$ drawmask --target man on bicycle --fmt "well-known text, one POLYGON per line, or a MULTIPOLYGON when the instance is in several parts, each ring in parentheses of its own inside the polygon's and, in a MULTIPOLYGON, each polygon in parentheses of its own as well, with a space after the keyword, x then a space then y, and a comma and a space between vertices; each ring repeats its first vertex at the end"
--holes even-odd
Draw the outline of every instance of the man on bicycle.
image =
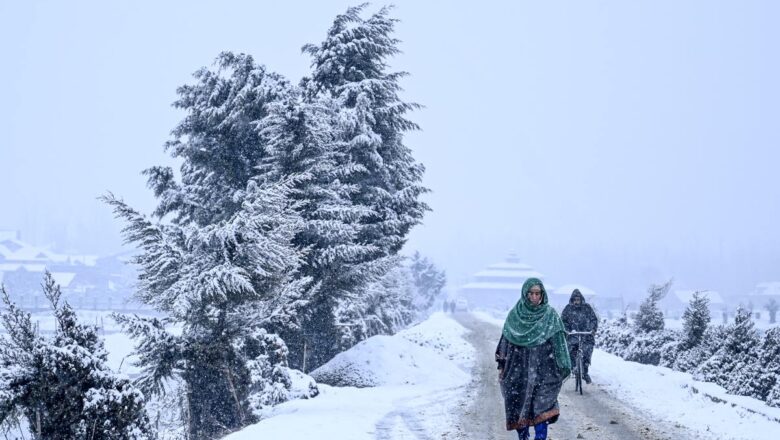
POLYGON ((578 289, 574 289, 571 295, 569 303, 564 309, 561 316, 564 326, 567 332, 575 331, 591 333, 582 337, 582 347, 578 347, 578 338, 571 336, 568 337, 568 343, 570 354, 572 361, 572 365, 576 365, 577 350, 582 350, 583 356, 583 368, 582 377, 588 385, 591 381, 588 371, 595 342, 595 336, 598 326, 598 318, 594 310, 591 305, 586 303, 584 297, 578 289))

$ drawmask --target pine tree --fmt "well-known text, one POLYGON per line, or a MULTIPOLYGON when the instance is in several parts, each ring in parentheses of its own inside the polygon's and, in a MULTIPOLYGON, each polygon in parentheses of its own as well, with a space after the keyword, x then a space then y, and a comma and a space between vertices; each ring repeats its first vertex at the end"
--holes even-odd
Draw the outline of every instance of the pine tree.
POLYGON ((758 389, 760 394, 765 397, 767 404, 774 407, 780 407, 780 327, 773 327, 766 332, 762 343, 761 352, 758 364, 763 367, 758 380, 758 389))
POLYGON ((663 314, 658 307, 658 302, 667 294, 670 289, 672 284, 672 280, 660 285, 651 285, 648 291, 648 296, 639 307, 635 322, 638 329, 643 332, 648 332, 664 329, 664 321, 663 314))
POLYGON ((177 90, 179 98, 173 105, 187 112, 186 118, 172 131, 174 138, 165 145, 172 157, 183 160, 180 170, 181 179, 177 182, 170 167, 152 167, 144 172, 148 177, 148 185, 160 200, 154 214, 159 218, 173 213, 173 223, 182 225, 193 223, 202 226, 227 219, 241 208, 241 195, 257 172, 256 168, 267 155, 263 136, 257 126, 260 120, 269 114, 270 105, 290 94, 290 84, 280 76, 255 63, 252 56, 225 52, 216 57, 215 69, 202 68, 195 73, 196 83, 182 86, 177 90))
POLYGON ((300 275, 311 278, 313 286, 307 308, 300 313, 305 325, 301 327, 275 329, 287 343, 291 351, 290 364, 297 368, 304 368, 304 350, 309 347, 307 359, 310 365, 319 366, 340 350, 341 344, 335 344, 343 330, 337 324, 336 310, 341 302, 351 298, 357 298, 376 277, 371 269, 377 254, 376 246, 358 241, 359 221, 370 212, 366 208, 352 204, 351 197, 355 186, 343 182, 351 170, 343 165, 343 153, 339 151, 339 141, 333 128, 338 125, 336 102, 329 97, 319 97, 316 102, 303 101, 297 87, 285 99, 270 106, 270 113, 258 124, 267 142, 268 157, 260 168, 262 179, 270 181, 288 179, 293 181, 291 195, 296 213, 302 218, 302 228, 292 241, 296 247, 306 251, 300 270, 300 275))
POLYGON ((342 346, 348 348, 360 341, 372 336, 383 334, 392 334, 410 324, 415 316, 413 305, 415 291, 411 275, 405 267, 400 264, 401 257, 394 257, 388 263, 392 265, 382 278, 368 285, 360 301, 344 302, 337 311, 337 317, 340 324, 342 346))
POLYGON ((380 255, 390 255, 400 250, 411 227, 419 223, 428 207, 418 198, 428 190, 420 184, 424 168, 414 160, 408 147, 403 144, 403 132, 418 129, 416 124, 405 118, 405 113, 420 106, 402 101, 397 94, 400 90, 399 80, 407 74, 403 72, 387 73, 387 59, 400 52, 398 48, 399 41, 391 36, 397 20, 389 17, 389 8, 384 8, 365 20, 360 15, 366 4, 349 9, 336 18, 325 39, 320 45, 307 45, 302 49, 312 56, 312 76, 302 81, 309 97, 330 96, 337 100, 341 107, 342 124, 340 134, 345 154, 351 169, 346 181, 357 185, 352 204, 368 207, 372 213, 361 222, 360 238, 378 247, 380 255))
POLYGON ((9 298, 4 288, 0 288, 6 308, 0 315, 7 335, 0 344, 0 367, 4 372, 0 377, 0 423, 15 412, 21 413, 27 421, 32 436, 37 439, 78 438, 101 440, 138 440, 154 438, 144 407, 144 397, 128 379, 117 376, 107 367, 107 353, 97 334, 97 327, 80 324, 73 309, 66 303, 61 301, 61 291, 50 273, 46 272, 43 287, 44 295, 51 304, 56 324, 55 334, 50 337, 40 336, 29 314, 19 309, 9 298))
POLYGON ((436 298, 441 292, 446 283, 446 275, 444 271, 439 271, 435 265, 426 258, 421 256, 419 252, 415 252, 411 258, 409 265, 416 289, 417 290, 415 308, 420 311, 426 311, 431 307, 436 298))
POLYGON ((140 381, 149 392, 159 391, 162 380, 176 375, 185 381, 190 438, 210 439, 247 425, 255 420, 251 402, 262 402, 264 398, 252 395, 267 388, 258 389, 257 383, 278 382, 282 388, 290 388, 282 373, 286 367, 286 347, 273 347, 275 363, 266 368, 257 368, 259 356, 270 356, 264 346, 284 343, 272 336, 258 339, 265 329, 300 325, 296 314, 304 302, 308 278, 296 278, 301 256, 290 243, 300 228, 300 220, 289 207, 289 186, 282 184, 260 184, 250 181, 245 190, 235 194, 243 203, 230 217, 201 227, 196 225, 156 224, 111 195, 104 199, 114 207, 116 215, 128 222, 124 231, 127 242, 139 244, 142 252, 133 260, 139 267, 138 298, 166 315, 167 322, 131 317, 117 318, 138 342, 137 350, 144 372, 140 381), (165 328, 166 323, 181 325, 181 336, 170 335, 165 328))
POLYGON ((765 308, 766 308, 769 314, 770 320, 770 324, 776 323, 776 318, 777 312, 780 308, 780 304, 773 298, 765 304, 765 308))
POLYGON ((736 313, 734 323, 727 327, 725 339, 722 346, 708 359, 696 369, 696 375, 706 381, 716 383, 724 387, 727 391, 736 392, 743 388, 736 378, 742 374, 735 375, 739 368, 743 368, 752 363, 757 355, 756 348, 760 341, 749 311, 740 307, 736 313))
POLYGON ((748 355, 742 358, 735 368, 739 373, 734 376, 729 389, 736 394, 750 396, 764 401, 775 406, 780 406, 780 402, 771 402, 771 396, 773 389, 779 386, 780 382, 780 328, 775 327, 767 331, 759 343, 752 347, 748 355))
POLYGON ((348 181, 357 184, 357 190, 353 198, 354 204, 369 207, 373 214, 362 222, 361 238, 378 246, 385 256, 400 250, 411 227, 419 223, 428 207, 418 198, 428 190, 421 185, 424 167, 415 162, 410 150, 403 143, 403 132, 420 128, 405 117, 406 113, 420 106, 402 101, 398 95, 401 88, 399 82, 407 72, 387 72, 387 59, 399 53, 398 40, 392 37, 397 20, 389 17, 390 8, 384 8, 365 20, 360 15, 366 4, 349 9, 335 20, 325 40, 318 46, 306 45, 303 50, 312 56, 312 76, 303 81, 309 96, 328 95, 338 100, 342 107, 343 123, 341 127, 341 135, 349 162, 355 165, 348 181))
POLYGON ((312 56, 312 75, 301 82, 306 103, 333 102, 338 109, 333 158, 338 180, 350 189, 347 199, 350 207, 349 236, 342 235, 340 242, 324 250, 325 264, 319 263, 316 256, 312 256, 311 269, 304 268, 320 287, 303 316, 306 321, 303 329, 309 349, 307 363, 316 368, 367 332, 357 330, 373 324, 354 321, 373 305, 374 295, 367 293, 368 286, 378 282, 394 267, 394 257, 403 245, 411 228, 420 222, 428 207, 419 198, 427 189, 420 185, 424 168, 414 160, 408 147, 403 144, 403 132, 419 128, 404 115, 419 105, 403 102, 398 95, 400 88, 399 81, 406 73, 387 73, 387 59, 399 52, 397 40, 391 36, 397 20, 388 17, 389 9, 384 8, 367 19, 360 17, 366 5, 351 8, 336 18, 325 39, 320 45, 306 45, 303 50, 312 56))
POLYGON ((700 292, 695 292, 690 302, 683 315, 683 326, 685 337, 684 343, 686 347, 691 348, 699 344, 710 322, 709 299, 705 296, 701 295, 700 292))

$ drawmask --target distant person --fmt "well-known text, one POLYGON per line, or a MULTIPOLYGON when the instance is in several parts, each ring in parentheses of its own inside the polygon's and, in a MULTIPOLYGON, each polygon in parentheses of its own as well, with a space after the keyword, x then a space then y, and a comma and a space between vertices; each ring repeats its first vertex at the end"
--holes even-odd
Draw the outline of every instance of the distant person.
POLYGON ((555 310, 549 305, 547 294, 541 281, 530 277, 523 285, 521 298, 507 316, 495 355, 498 365, 500 386, 504 398, 507 430, 517 430, 520 440, 529 440, 530 426, 534 426, 535 439, 546 439, 548 425, 557 422, 560 412, 557 398, 564 379, 570 375, 571 367, 563 322, 555 310))
POLYGON ((454 299, 450 301, 450 309, 451 313, 455 314, 456 302, 454 299))
POLYGON ((447 300, 445 299, 442 304, 443 312, 446 313, 447 313, 449 309, 449 305, 447 300))
POLYGON ((583 368, 582 377, 588 385, 592 382, 589 373, 589 367, 595 342, 595 334, 598 328, 598 318, 591 305, 586 303, 584 297, 578 289, 574 289, 572 293, 568 304, 564 309, 561 316, 567 332, 575 331, 582 332, 588 332, 591 334, 581 336, 582 347, 579 347, 577 337, 573 335, 568 337, 568 344, 570 351, 572 365, 576 365, 575 359, 580 349, 583 353, 583 368))

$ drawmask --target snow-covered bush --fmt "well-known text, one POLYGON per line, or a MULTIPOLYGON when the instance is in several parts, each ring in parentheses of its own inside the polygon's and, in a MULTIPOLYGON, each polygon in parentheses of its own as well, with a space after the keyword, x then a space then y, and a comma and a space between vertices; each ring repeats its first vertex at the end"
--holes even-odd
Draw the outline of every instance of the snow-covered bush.
POLYGON ((728 330, 726 326, 719 325, 717 326, 708 326, 703 335, 699 344, 690 348, 682 341, 680 347, 681 350, 673 365, 665 365, 684 372, 692 372, 704 363, 708 359, 714 355, 724 344, 728 330))
POLYGON ((733 394, 753 397, 764 401, 771 406, 780 407, 780 327, 772 328, 762 335, 756 330, 749 311, 739 308, 734 323, 730 325, 707 326, 696 345, 691 345, 686 335, 688 328, 682 332, 667 330, 636 334, 624 323, 614 321, 601 324, 596 341, 599 348, 622 357, 627 360, 664 366, 680 371, 689 372, 697 379, 718 384, 733 394))
POLYGON ((648 332, 660 330, 664 329, 664 319, 663 314, 658 307, 658 303, 668 292, 672 284, 672 279, 666 283, 661 285, 651 285, 648 289, 648 297, 641 303, 635 319, 635 325, 638 330, 642 332, 648 332))
POLYGON ((596 346, 603 350, 623 358, 629 347, 633 342, 636 336, 636 331, 630 326, 626 325, 626 322, 622 320, 606 321, 603 320, 599 325, 599 330, 596 335, 596 346))
POLYGON ((244 353, 248 360, 246 363, 250 376, 249 393, 248 398, 252 412, 259 417, 263 408, 276 405, 294 398, 310 398, 318 395, 319 391, 314 381, 296 370, 292 370, 287 367, 287 347, 278 335, 270 334, 264 329, 256 329, 250 338, 246 338, 234 347, 237 352, 244 353), (295 387, 292 386, 295 378, 295 387))
POLYGON ((725 339, 722 346, 709 358, 694 370, 694 376, 702 380, 715 383, 722 386, 731 392, 737 392, 743 388, 738 385, 735 376, 739 374, 737 367, 748 365, 756 358, 755 346, 759 344, 759 337, 751 318, 751 314, 747 309, 739 308, 736 313, 734 324, 728 326, 725 339))
POLYGON ((1 288, 5 307, 0 316, 7 334, 0 343, 0 422, 15 414, 21 415, 34 438, 47 439, 142 440, 154 438, 144 406, 144 396, 127 378, 116 375, 107 367, 107 353, 95 327, 79 323, 73 310, 66 302, 60 302, 61 290, 47 271, 43 285, 44 294, 51 305, 57 323, 54 335, 46 337, 40 335, 29 314, 19 309, 9 298, 5 290, 1 288))
POLYGON ((709 308, 709 300, 706 296, 702 296, 699 292, 695 292, 690 302, 683 315, 683 325, 685 338, 684 342, 687 347, 693 347, 699 344, 711 320, 709 308))

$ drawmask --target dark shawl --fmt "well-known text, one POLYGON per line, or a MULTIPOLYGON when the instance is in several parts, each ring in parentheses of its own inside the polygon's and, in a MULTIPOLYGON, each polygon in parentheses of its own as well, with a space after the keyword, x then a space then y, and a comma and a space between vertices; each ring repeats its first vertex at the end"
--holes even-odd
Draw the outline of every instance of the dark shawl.
POLYGON ((571 366, 563 331, 563 325, 555 310, 547 304, 547 295, 539 279, 530 279, 523 286, 522 298, 510 313, 506 320, 503 333, 496 350, 496 359, 499 365, 501 390, 504 398, 507 430, 514 430, 544 422, 555 423, 560 413, 557 398, 563 381, 569 374, 571 366), (542 287, 543 296, 542 303, 538 306, 531 305, 527 298, 527 292, 533 284, 542 287), (562 346, 564 357, 560 359, 558 346, 562 346))
MULTIPOLYGON (((567 332, 574 331, 579 331, 592 332, 597 330, 598 326, 598 318, 591 305, 586 303, 584 297, 577 288, 572 293, 569 303, 562 312, 561 317, 567 332), (578 306, 574 304, 574 299, 578 297, 582 300, 578 306)), ((594 340, 594 335, 583 336, 583 342, 593 344, 594 340)), ((576 340, 570 337, 570 343, 576 340)))

